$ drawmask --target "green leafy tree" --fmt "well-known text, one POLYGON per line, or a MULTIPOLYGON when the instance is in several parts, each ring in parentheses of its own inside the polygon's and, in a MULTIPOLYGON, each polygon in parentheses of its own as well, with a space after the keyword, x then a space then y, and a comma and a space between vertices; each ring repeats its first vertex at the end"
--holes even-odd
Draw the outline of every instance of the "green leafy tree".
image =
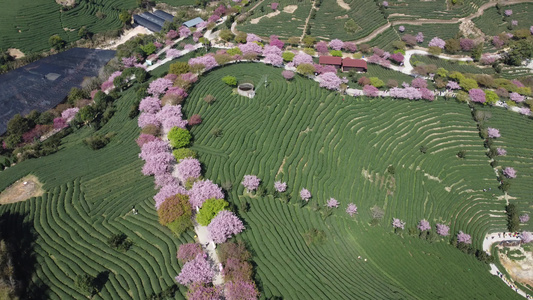
POLYGON ((219 36, 221 39, 227 42, 231 41, 235 36, 231 31, 230 29, 224 29, 220 31, 219 36))
POLYGON ((440 77, 446 78, 447 77, 449 73, 446 69, 442 68, 438 68, 436 74, 440 77))
POLYGON ((247 42, 247 34, 248 33, 240 31, 242 32, 238 32, 238 33, 235 37, 235 42, 239 43, 243 43, 243 44, 247 42))
POLYGON ((445 43, 445 50, 450 53, 455 53, 461 50, 461 48, 460 43, 458 39, 447 39, 445 43))
POLYGON ((154 53, 157 49, 153 42, 143 46, 141 46, 141 48, 146 55, 150 55, 154 53))
POLYGON ((340 50, 331 50, 330 52, 330 56, 331 55, 335 57, 342 57, 342 51, 340 50))
POLYGON ((471 78, 465 78, 461 80, 460 81, 459 86, 460 84, 461 88, 467 91, 478 88, 478 84, 476 80, 471 78))
POLYGON ((380 88, 384 86, 384 82, 378 78, 376 77, 372 77, 368 78, 370 79, 370 84, 375 87, 378 88, 380 88))
POLYGON ((49 39, 49 44, 53 49, 58 50, 62 49, 65 47, 66 43, 60 36, 56 34, 57 35, 52 35, 49 39))
POLYGON ((494 91, 490 90, 485 90, 485 94, 486 102, 487 104, 491 104, 491 105, 496 103, 499 99, 499 97, 494 91))
POLYGON ((242 55, 242 51, 237 47, 236 47, 229 49, 225 52, 228 52, 226 53, 232 56, 237 55, 242 55))
POLYGON ((306 35, 303 39, 302 41, 306 47, 313 47, 316 42, 316 38, 308 35, 306 35))
POLYGON ((354 33, 361 29, 360 28, 358 24, 352 19, 348 19, 344 24, 344 30, 349 33, 354 33))
POLYGON ((197 152, 188 148, 180 148, 179 149, 175 149, 172 153, 175 158, 178 162, 182 159, 190 157, 191 158, 197 158, 197 152))
POLYGON ((223 199, 216 199, 212 198, 214 199, 209 199, 204 202, 197 215, 196 220, 200 225, 205 226, 209 225, 211 221, 217 214, 219 212, 229 207, 229 203, 223 199))
POLYGON ((87 295, 91 296, 97 293, 98 292, 96 286, 96 277, 90 275, 86 273, 82 274, 78 274, 76 277, 75 282, 75 287, 81 292, 87 295))
POLYGON ((190 141, 192 137, 189 131, 185 129, 177 127, 173 127, 169 132, 167 136, 169 140, 172 147, 175 148, 180 148, 187 147, 190 143, 190 141))
POLYGON ((225 75, 222 79, 223 82, 230 86, 235 86, 237 85, 237 81, 236 77, 228 75, 226 77, 225 75))
POLYGON ((303 75, 307 75, 306 76, 314 74, 315 70, 315 67, 311 64, 303 63, 297 66, 297 72, 303 75))
POLYGON ((177 62, 172 64, 171 64, 169 68, 169 73, 176 74, 176 75, 183 74, 189 72, 190 68, 188 63, 186 62, 177 62))
POLYGON ((119 14, 119 20, 125 25, 127 25, 131 23, 131 20, 132 16, 128 11, 124 10, 119 14))
POLYGON ((293 52, 285 51, 287 52, 283 52, 282 57, 285 62, 290 62, 294 59, 295 55, 293 52))

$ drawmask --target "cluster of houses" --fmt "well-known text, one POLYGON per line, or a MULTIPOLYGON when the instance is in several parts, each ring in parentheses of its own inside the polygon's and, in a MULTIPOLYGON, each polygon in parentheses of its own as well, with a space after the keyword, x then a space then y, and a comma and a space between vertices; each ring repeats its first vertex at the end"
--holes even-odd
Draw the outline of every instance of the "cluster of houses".
POLYGON ((340 69, 344 72, 347 72, 351 70, 355 70, 359 72, 367 72, 367 63, 365 60, 359 59, 346 58, 330 56, 319 56, 319 65, 329 65, 333 66, 338 69, 340 69))
MULTIPOLYGON (((165 22, 173 22, 174 17, 173 15, 161 10, 157 10, 152 13, 146 12, 133 16, 134 26, 142 26, 153 32, 160 32, 162 29, 165 22)), ((183 23, 183 25, 189 28, 195 26, 204 21, 198 17, 183 23)))

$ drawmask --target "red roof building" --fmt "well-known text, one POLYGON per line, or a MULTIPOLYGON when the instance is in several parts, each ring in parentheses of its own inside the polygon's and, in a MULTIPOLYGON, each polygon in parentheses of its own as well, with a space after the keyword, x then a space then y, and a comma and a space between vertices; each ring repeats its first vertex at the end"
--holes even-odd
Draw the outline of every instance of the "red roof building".
POLYGON ((336 68, 340 68, 342 64, 342 59, 341 57, 325 56, 320 56, 319 59, 319 64, 322 65, 332 65, 336 67, 336 68))
POLYGON ((342 61, 342 71, 345 72, 354 69, 360 72, 366 72, 367 70, 367 62, 363 60, 359 59, 344 58, 342 61))

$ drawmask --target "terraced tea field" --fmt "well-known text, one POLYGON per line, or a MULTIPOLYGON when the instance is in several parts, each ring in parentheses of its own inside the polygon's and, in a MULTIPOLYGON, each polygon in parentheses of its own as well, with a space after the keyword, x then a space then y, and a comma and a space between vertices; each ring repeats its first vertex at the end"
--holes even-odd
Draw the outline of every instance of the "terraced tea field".
POLYGON ((406 0, 399 2, 400 1, 389 2, 389 7, 387 11, 390 15, 390 20, 399 19, 412 19, 414 20, 422 18, 433 19, 448 19, 464 17, 476 12, 481 5, 490 2, 487 0, 464 0, 462 5, 451 6, 449 1, 428 1, 406 0))
POLYGON ((486 10, 483 15, 472 20, 478 28, 482 30, 485 35, 497 35, 504 31, 509 32, 508 26, 512 20, 517 20, 519 25, 511 29, 529 29, 533 25, 533 21, 531 17, 533 13, 533 3, 520 3, 522 4, 511 5, 502 7, 502 11, 509 9, 513 10, 513 14, 509 17, 504 18, 502 15, 500 15, 495 7, 490 8, 486 10))
POLYGON ((311 0, 305 0, 301 1, 295 0, 282 0, 280 1, 263 1, 253 12, 244 23, 237 26, 237 30, 256 34, 267 39, 270 35, 275 34, 284 39, 294 36, 300 37, 304 31, 305 21, 309 15, 312 5, 311 0), (278 13, 272 10, 270 6, 271 2, 279 2, 278 13))
POLYGON ((463 73, 482 74, 495 74, 494 68, 490 67, 481 68, 476 65, 470 65, 466 62, 455 61, 437 58, 429 56, 419 55, 413 55, 411 58, 411 64, 416 63, 433 64, 440 68, 441 67, 451 72, 456 71, 463 73))
MULTIPOLYGON (((82 139, 91 134, 91 129, 82 129, 65 138, 63 149, 53 155, 23 162, 12 168, 0 173, 0 190, 29 173, 36 175, 44 185, 45 196, 13 204, 0 206, 0 213, 19 213, 28 215, 27 220, 35 230, 37 237, 35 248, 37 262, 35 280, 40 279, 48 288, 47 299, 87 299, 74 288, 75 275, 85 271, 94 276, 109 271, 107 281, 95 299, 144 299, 153 293, 158 293, 175 283, 173 278, 180 272, 175 253, 180 243, 193 242, 193 231, 178 239, 167 229, 159 224, 153 204, 152 196, 156 193, 152 178, 141 175, 142 162, 137 156, 139 149, 134 140, 138 135, 137 120, 126 117, 136 94, 132 90, 117 102, 118 111, 108 124, 102 128, 101 132, 117 132, 110 144, 103 149, 94 151, 83 145, 82 139), (107 240, 112 234, 124 232, 134 243, 130 250, 124 253, 113 249, 107 245, 107 240), (132 205, 140 212, 136 215, 131 215, 132 205)), ((176 299, 184 299, 179 292, 176 299)))
POLYGON ((323 0, 314 20, 310 20, 311 30, 311 35, 315 36, 322 40, 330 40, 336 38, 344 40, 355 40, 366 36, 382 25, 386 23, 384 16, 379 10, 375 2, 362 0, 355 0, 343 1, 347 6, 344 8, 340 6, 336 0, 323 0), (354 32, 349 32, 345 30, 345 23, 350 19, 354 20, 359 29, 354 32))
POLYGON ((251 203, 250 211, 238 211, 245 218, 247 230, 242 234, 254 250, 259 282, 266 297, 279 296, 292 298, 301 293, 323 299, 385 298, 389 299, 416 298, 491 299, 516 297, 501 281, 487 272, 487 267, 442 241, 433 244, 414 238, 397 236, 392 233, 391 218, 396 217, 407 221, 407 228, 415 227, 420 219, 427 218, 433 226, 437 221, 450 224, 452 233, 462 230, 471 234, 478 249, 486 232, 505 230, 505 218, 489 217, 491 211, 502 210, 504 202, 481 190, 490 187, 499 197, 496 178, 489 164, 468 107, 454 102, 437 101, 432 103, 415 101, 371 100, 346 98, 319 88, 316 83, 299 77, 288 83, 280 76, 281 70, 257 64, 239 64, 212 71, 195 86, 185 105, 186 115, 199 113, 205 121, 192 130, 195 140, 193 148, 199 152, 206 176, 220 182, 234 182, 228 198, 239 208, 244 201, 251 203), (272 197, 247 197, 240 182, 245 174, 256 174, 270 191, 275 180, 287 181, 292 199, 287 205, 272 197), (228 74, 258 83, 268 77, 268 87, 260 85, 253 100, 232 94, 231 89, 222 83, 221 78, 228 74), (320 246, 307 246, 302 235, 312 228, 325 231, 328 240, 320 246), (341 205, 324 223, 321 213, 314 210, 323 206, 331 196, 340 201, 341 205), (384 208, 385 216, 379 227, 369 227, 370 208, 375 205, 384 208), (298 194, 302 187, 308 188, 313 196, 307 206, 300 208, 298 194), (352 221, 344 211, 350 201, 358 205, 359 213, 352 221), (201 100, 208 93, 218 99, 211 107, 201 100), (456 153, 463 149, 467 151, 467 159, 457 159, 456 153), (210 133, 215 128, 222 129, 222 137, 216 137, 210 133), (388 174, 385 169, 392 164, 395 168, 395 175, 388 174), (425 155, 418 150, 423 145, 429 149, 425 155), (471 282, 485 288, 471 290, 471 282), (435 281, 436 269, 440 279, 435 281), (358 255, 369 260, 358 260, 358 255))
POLYGON ((37 52, 49 49, 48 38, 55 34, 59 34, 64 41, 71 42, 79 39, 78 30, 85 25, 90 32, 99 32, 121 28, 121 23, 117 16, 122 9, 128 9, 137 6, 134 0, 121 1, 115 0, 108 1, 100 0, 90 3, 83 1, 71 10, 60 12, 61 6, 54 1, 46 0, 29 1, 25 0, 17 1, 1 0, 0 4, 3 8, 0 14, 0 48, 4 49, 11 48, 17 48, 26 53, 37 52), (106 15, 101 19, 96 17, 98 11, 106 15))
MULTIPOLYGON (((514 168, 517 172, 517 178, 511 180, 511 187, 509 191, 510 199, 517 198, 512 202, 516 204, 521 213, 532 213, 531 197, 533 193, 532 179, 533 173, 533 157, 531 149, 533 146, 533 138, 531 134, 531 129, 533 125, 533 120, 524 116, 499 109, 483 108, 491 113, 492 117, 486 122, 486 126, 498 128, 501 134, 500 138, 495 139, 494 146, 503 148, 507 150, 507 155, 494 157, 498 162, 499 166, 505 167, 509 166, 514 168)), ((523 230, 533 231, 533 226, 530 224, 525 224, 523 230)))

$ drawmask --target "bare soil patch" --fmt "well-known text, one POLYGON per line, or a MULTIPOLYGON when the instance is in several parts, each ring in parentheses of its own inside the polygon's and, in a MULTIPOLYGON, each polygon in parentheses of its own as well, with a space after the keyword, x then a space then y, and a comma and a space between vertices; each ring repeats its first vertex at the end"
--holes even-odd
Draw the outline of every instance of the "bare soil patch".
POLYGON ((36 176, 32 175, 28 175, 18 180, 10 186, 0 193, 0 204, 6 204, 18 202, 26 200, 32 197, 38 197, 44 195, 44 190, 42 189, 42 185, 36 176))
POLYGON ((347 19, 350 17, 348 15, 345 15, 341 16, 337 16, 335 17, 336 21, 338 19, 347 19))
POLYGON ((520 282, 524 286, 526 285, 533 286, 533 253, 529 251, 525 251, 522 247, 510 247, 514 250, 518 250, 521 252, 520 256, 524 256, 525 258, 521 260, 512 260, 506 255, 500 252, 499 256, 501 264, 505 267, 506 270, 513 280, 520 282))
POLYGON ((288 5, 283 8, 283 12, 292 14, 293 13, 295 12, 298 7, 297 5, 288 5))
POLYGON ((342 8, 346 10, 350 10, 350 6, 342 0, 337 0, 337 4, 342 8))
POLYGON ((276 11, 268 14, 251 20, 250 22, 251 24, 255 24, 259 23, 259 21, 263 18, 268 17, 266 18, 271 18, 281 13, 280 12, 279 10, 276 11))
POLYGON ((56 0, 56 4, 57 3, 63 6, 73 7, 76 3, 76 1, 74 0, 56 0))
POLYGON ((8 51, 10 56, 14 57, 16 59, 24 57, 25 55, 21 50, 14 48, 9 48, 8 51))
POLYGON ((139 26, 132 29, 125 31, 122 36, 118 39, 112 42, 106 46, 102 47, 102 49, 116 49, 116 47, 124 43, 137 35, 142 34, 150 34, 149 30, 142 26, 139 26))

